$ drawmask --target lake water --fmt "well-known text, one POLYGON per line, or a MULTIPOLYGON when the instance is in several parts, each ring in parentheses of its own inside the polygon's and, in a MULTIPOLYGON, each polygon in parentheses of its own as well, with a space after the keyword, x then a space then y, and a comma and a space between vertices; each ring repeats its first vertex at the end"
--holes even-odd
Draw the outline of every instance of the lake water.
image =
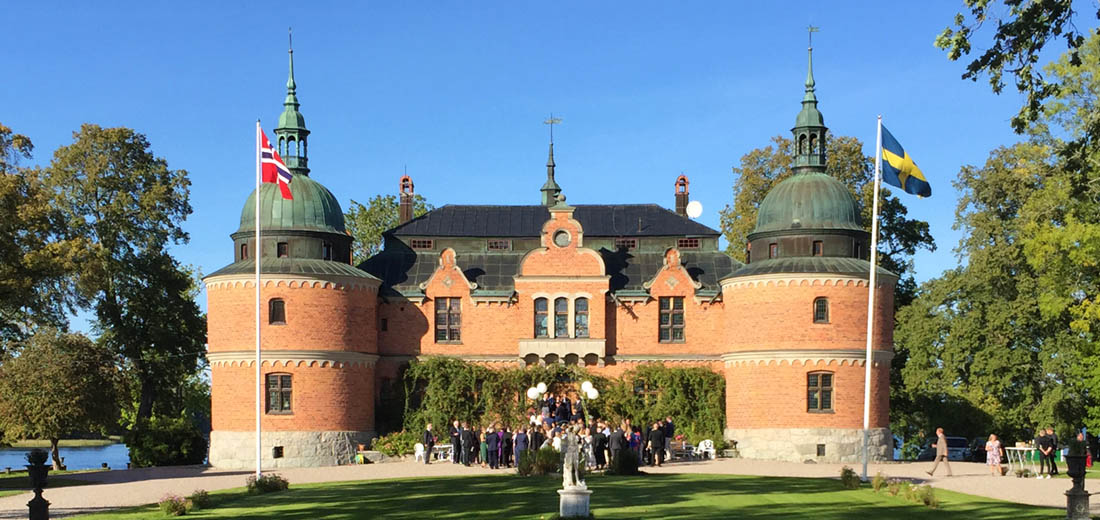
MULTIPOLYGON (((59 451, 68 470, 91 469, 99 469, 104 461, 113 469, 125 469, 129 459, 129 452, 125 444, 118 443, 104 446, 84 447, 61 447, 59 451)), ((31 450, 30 448, 2 448, 0 452, 0 472, 6 467, 14 469, 24 469, 27 463, 25 457, 31 450)))

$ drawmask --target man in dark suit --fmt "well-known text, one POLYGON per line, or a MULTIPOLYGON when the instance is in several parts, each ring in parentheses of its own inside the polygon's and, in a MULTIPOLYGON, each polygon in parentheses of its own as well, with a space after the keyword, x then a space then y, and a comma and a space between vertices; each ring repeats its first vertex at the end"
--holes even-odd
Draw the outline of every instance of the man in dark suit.
POLYGON ((501 458, 500 465, 504 467, 512 467, 513 445, 513 435, 506 424, 501 431, 501 458))
POLYGON ((602 431, 603 429, 602 424, 598 424, 596 428, 592 430, 592 440, 594 457, 595 461, 596 469, 602 469, 607 463, 606 456, 606 452, 608 440, 606 435, 602 431))
POLYGON ((545 399, 543 408, 547 411, 549 417, 552 419, 555 417, 557 406, 557 402, 555 397, 553 393, 548 393, 545 399))
POLYGON ((557 406, 555 417, 555 426, 564 425, 568 423, 570 411, 570 404, 568 398, 563 398, 557 406))
POLYGON ((609 438, 609 449, 611 457, 610 462, 614 462, 619 455, 619 454, 627 445, 626 437, 621 425, 619 425, 611 434, 609 438))
POLYGON ((648 435, 648 442, 647 447, 650 452, 650 465, 662 466, 664 458, 664 432, 661 426, 660 422, 655 422, 651 430, 648 435))
POLYGON ((500 438, 493 427, 489 427, 486 433, 486 437, 488 464, 490 469, 497 469, 499 462, 500 438))
POLYGON ((456 418, 449 430, 451 446, 452 463, 459 463, 460 461, 461 438, 460 438, 462 430, 459 422, 456 418))
POLYGON ((1046 428, 1045 446, 1041 447, 1041 452, 1046 458, 1050 476, 1058 475, 1059 473, 1056 463, 1056 456, 1058 448, 1058 440, 1053 428, 1046 428))
POLYGON ((671 416, 665 417, 664 426, 665 439, 664 448, 666 452, 666 460, 671 459, 673 446, 672 444, 675 436, 675 428, 671 416))
POLYGON ((476 440, 472 431, 469 427, 467 422, 463 422, 461 426, 462 429, 460 435, 460 453, 462 465, 470 466, 472 460, 471 456, 476 440))
POLYGON ((514 436, 514 452, 517 464, 525 451, 529 450, 530 438, 525 427, 522 427, 514 436))
POLYGON ((422 442, 425 448, 424 459, 425 464, 430 464, 432 456, 432 451, 434 447, 436 438, 432 430, 432 425, 429 421, 426 426, 426 430, 422 437, 422 442))

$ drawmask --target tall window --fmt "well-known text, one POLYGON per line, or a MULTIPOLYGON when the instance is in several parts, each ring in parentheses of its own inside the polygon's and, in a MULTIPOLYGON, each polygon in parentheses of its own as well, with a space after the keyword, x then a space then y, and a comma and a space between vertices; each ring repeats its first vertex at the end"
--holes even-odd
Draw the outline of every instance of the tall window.
POLYGON ((855 242, 854 254, 855 258, 863 258, 862 243, 857 241, 858 242, 855 242))
POLYGON ((435 342, 456 342, 461 340, 460 331, 461 317, 460 298, 435 298, 435 342))
POLYGON ((683 297, 659 297, 659 304, 660 319, 659 324, 659 338, 660 342, 680 342, 684 341, 684 308, 683 297))
POLYGON ((769 246, 769 258, 777 258, 778 256, 778 245, 775 243, 770 243, 769 246))
POLYGON ((823 241, 812 241, 812 256, 823 256, 823 241))
POLYGON ((555 338, 568 338, 568 304, 566 298, 557 298, 554 302, 554 316, 555 338))
POLYGON ((534 336, 537 338, 545 338, 549 337, 548 330, 548 302, 546 298, 539 298, 535 300, 534 327, 534 336))
POLYGON ((574 302, 575 325, 574 327, 575 337, 580 338, 585 338, 589 337, 589 317, 588 298, 577 298, 574 302))
POLYGON ((814 308, 813 312, 814 319, 814 323, 829 323, 829 306, 827 298, 818 298, 814 300, 814 308))
POLYGON ((247 244, 241 244, 240 249, 240 260, 246 260, 248 257, 248 248, 247 244))
POLYGON ((833 410, 832 393, 833 395, 833 374, 829 372, 817 372, 808 374, 807 387, 807 407, 809 412, 827 412, 833 410))
POLYGON ((283 325, 286 324, 285 301, 277 298, 269 300, 269 324, 283 325))
POLYGON ((289 374, 268 374, 266 382, 267 396, 266 413, 271 414, 288 414, 292 413, 292 376, 289 374))
POLYGON ((284 242, 277 242, 277 257, 281 258, 288 257, 288 243, 284 242))
POLYGON ((323 243, 322 250, 323 256, 322 254, 324 260, 332 260, 332 245, 329 243, 323 243))

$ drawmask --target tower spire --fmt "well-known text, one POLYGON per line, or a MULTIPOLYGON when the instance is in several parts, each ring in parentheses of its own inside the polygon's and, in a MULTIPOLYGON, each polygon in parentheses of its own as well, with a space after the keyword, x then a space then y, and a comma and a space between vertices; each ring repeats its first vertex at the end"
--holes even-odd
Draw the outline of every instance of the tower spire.
POLYGON ((288 27, 288 50, 289 64, 286 96, 284 100, 284 109, 278 120, 278 125, 274 131, 279 140, 277 146, 280 155, 288 167, 294 174, 309 175, 308 160, 308 136, 310 132, 306 127, 304 117, 299 110, 300 104, 296 95, 296 84, 294 74, 294 66, 292 40, 292 34, 288 27))
POLYGON ((802 101, 802 108, 797 117, 795 126, 792 130, 795 149, 795 156, 792 168, 795 173, 824 172, 826 163, 825 141, 827 132, 822 115, 818 108, 818 100, 816 96, 816 83, 813 76, 812 55, 812 35, 821 29, 812 25, 807 28, 809 38, 807 72, 805 83, 805 92, 802 101))
POLYGON ((547 168, 547 180, 541 189, 542 196, 541 197, 542 205, 549 207, 557 204, 557 197, 561 191, 560 186, 556 183, 555 176, 555 164, 553 152, 553 126, 561 123, 561 119, 553 117, 552 113, 550 118, 544 121, 550 128, 550 138, 548 158, 546 166, 547 168))

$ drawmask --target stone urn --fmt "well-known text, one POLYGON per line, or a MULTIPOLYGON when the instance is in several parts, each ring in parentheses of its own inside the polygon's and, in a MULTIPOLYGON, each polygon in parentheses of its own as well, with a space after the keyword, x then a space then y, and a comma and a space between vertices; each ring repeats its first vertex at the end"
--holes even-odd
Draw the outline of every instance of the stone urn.
POLYGON ((1087 455, 1066 455, 1065 458, 1067 465, 1067 474, 1071 477, 1074 487, 1078 489, 1083 489, 1083 487, 1086 471, 1087 455))

